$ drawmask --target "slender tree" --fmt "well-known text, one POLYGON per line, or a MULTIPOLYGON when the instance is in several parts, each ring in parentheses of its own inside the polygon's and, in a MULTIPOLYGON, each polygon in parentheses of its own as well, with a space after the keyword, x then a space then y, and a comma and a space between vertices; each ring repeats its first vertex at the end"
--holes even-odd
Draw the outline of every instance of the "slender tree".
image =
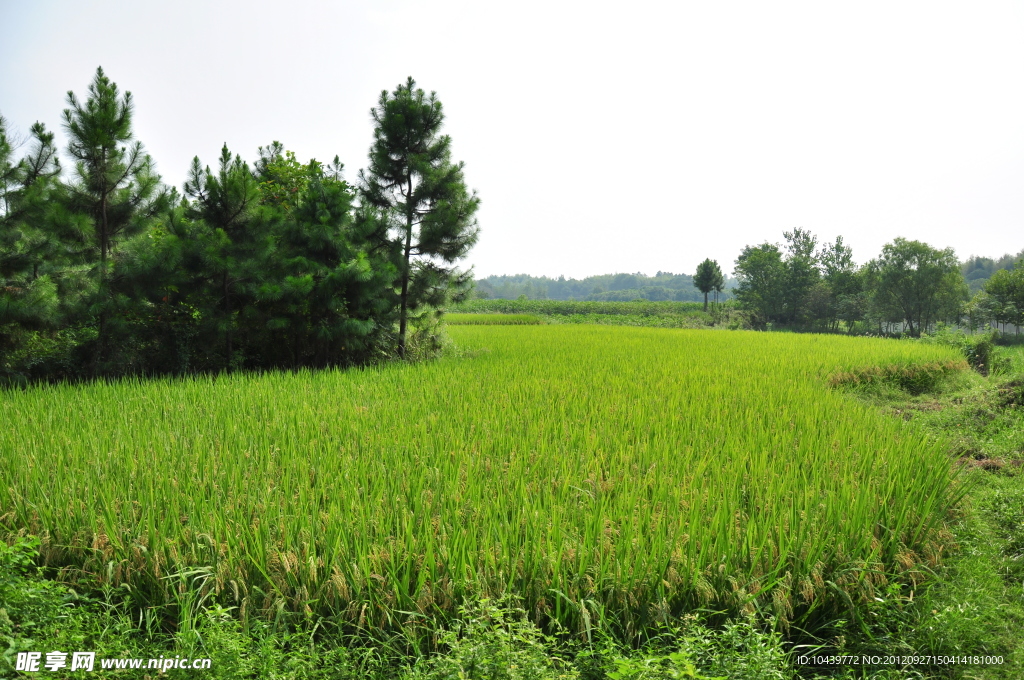
POLYGON ((724 278, 719 265, 716 260, 706 259, 698 265, 693 281, 695 286, 704 296, 704 311, 707 312, 708 306, 708 294, 713 291, 719 292, 724 284, 724 278))
POLYGON ((433 91, 427 96, 411 77, 392 92, 382 91, 377 106, 371 112, 375 126, 368 168, 360 173, 360 192, 364 216, 383 222, 398 269, 399 321, 398 356, 405 358, 408 315, 423 305, 432 306, 443 300, 447 293, 466 284, 470 280, 453 266, 477 241, 478 227, 474 216, 480 200, 466 188, 462 163, 452 163, 449 136, 440 134, 444 119, 441 103, 433 91))
POLYGON ((167 201, 151 159, 144 151, 141 142, 135 141, 132 129, 133 103, 130 91, 120 94, 117 86, 98 68, 84 103, 71 90, 67 94, 68 108, 63 111, 64 126, 69 138, 67 153, 75 160, 74 179, 67 185, 68 209, 86 216, 91 223, 91 231, 81 235, 83 248, 97 261, 95 276, 97 291, 95 304, 97 336, 93 370, 98 370, 105 351, 114 292, 111 288, 111 258, 120 243, 145 231, 155 216, 166 209, 167 201))
MULTIPOLYGON (((719 268, 717 274, 717 275, 714 281, 713 290, 715 294, 715 299, 714 299, 716 306, 719 304, 719 295, 723 292, 725 284, 725 277, 719 268)), ((717 261, 716 266, 717 268, 717 261)))
POLYGON ((856 319, 861 280, 857 275, 857 268, 853 260, 852 249, 844 243, 842 236, 837 236, 835 243, 825 243, 816 255, 820 265, 823 279, 813 290, 819 303, 814 316, 824 323, 829 330, 837 330, 840 321, 845 321, 849 324, 856 319))
POLYGON ((808 315, 807 304, 810 293, 820 279, 819 265, 815 253, 817 238, 809 231, 799 227, 790 232, 784 232, 787 252, 785 259, 787 273, 784 291, 784 318, 790 323, 801 323, 806 321, 808 315))

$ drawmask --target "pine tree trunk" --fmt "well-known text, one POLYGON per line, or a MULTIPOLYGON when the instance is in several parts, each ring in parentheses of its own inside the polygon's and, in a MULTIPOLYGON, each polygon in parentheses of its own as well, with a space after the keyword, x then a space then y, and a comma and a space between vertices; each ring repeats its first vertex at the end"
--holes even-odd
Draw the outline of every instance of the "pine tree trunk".
POLYGON ((400 302, 400 323, 398 347, 398 354, 400 359, 406 358, 407 306, 408 290, 410 274, 410 261, 413 220, 413 213, 411 205, 412 193, 411 175, 407 175, 407 182, 406 208, 407 226, 404 249, 404 265, 402 279, 402 286, 400 302))
POLYGON ((404 252, 404 260, 405 264, 403 272, 400 308, 400 327, 398 349, 398 354, 401 359, 405 359, 406 351, 407 313, 407 302, 410 271, 411 233, 412 229, 410 223, 406 236, 406 240, 404 252))
POLYGON ((231 371, 232 352, 233 352, 232 342, 231 321, 231 311, 229 294, 228 273, 225 272, 223 278, 223 293, 225 306, 226 328, 226 368, 227 372, 231 371))
MULTIPOLYGON (((107 193, 105 185, 101 193, 101 211, 99 229, 100 255, 99 294, 101 298, 101 309, 98 320, 98 330, 96 350, 94 356, 93 372, 98 376, 104 353, 106 338, 106 319, 107 315, 106 304, 107 292, 106 288, 107 280, 108 223, 107 208, 107 193)), ((103 166, 105 170, 106 150, 103 154, 103 166)))

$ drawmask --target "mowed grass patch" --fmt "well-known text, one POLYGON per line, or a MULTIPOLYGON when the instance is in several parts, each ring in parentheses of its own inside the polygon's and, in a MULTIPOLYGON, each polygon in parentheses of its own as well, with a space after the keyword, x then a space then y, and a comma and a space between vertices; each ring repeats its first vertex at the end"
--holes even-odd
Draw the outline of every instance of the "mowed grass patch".
POLYGON ((678 614, 699 608, 772 614, 781 624, 825 622, 870 599, 890 582, 919 582, 944 549, 943 517, 960 492, 949 458, 912 423, 893 421, 827 387, 827 376, 867 365, 915 365, 954 360, 948 348, 883 340, 826 336, 582 326, 462 326, 450 333, 473 357, 359 370, 33 388, 0 394, 5 426, 0 433, 0 528, 7 534, 40 534, 46 563, 114 587, 127 584, 141 607, 178 602, 185 581, 247 615, 318 614, 354 628, 395 629, 424 635, 465 601, 516 592, 537 621, 584 634, 599 627, 629 639, 678 614))

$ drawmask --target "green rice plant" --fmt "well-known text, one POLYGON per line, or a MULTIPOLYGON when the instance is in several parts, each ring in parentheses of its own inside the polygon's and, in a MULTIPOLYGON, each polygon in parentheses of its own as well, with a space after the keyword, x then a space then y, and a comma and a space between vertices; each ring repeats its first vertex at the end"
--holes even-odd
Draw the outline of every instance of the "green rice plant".
POLYGON ((449 313, 443 316, 444 321, 450 325, 537 325, 545 323, 544 319, 536 315, 530 314, 479 313, 449 313))
POLYGON ((964 490, 949 458, 914 423, 892 420, 828 387, 829 376, 871 365, 921 366, 959 361, 953 348, 866 338, 583 325, 469 326, 449 329, 465 356, 360 370, 261 374, 40 387, 0 393, 4 424, 0 432, 0 538, 38 534, 41 559, 69 579, 85 574, 102 587, 125 587, 140 608, 203 601, 236 608, 241 621, 327 618, 346 634, 402 631, 411 640, 427 640, 468 602, 515 593, 536 624, 586 637, 596 628, 628 641, 683 613, 701 608, 772 615, 784 631, 793 622, 809 630, 869 601, 880 587, 923 581, 948 545, 943 520, 964 490))
POLYGON ((537 300, 472 299, 459 304, 453 311, 468 313, 502 313, 506 314, 527 313, 549 315, 597 314, 608 315, 653 315, 657 316, 703 313, 703 304, 698 302, 654 301, 639 300, 635 301, 585 301, 537 300))
POLYGON ((591 313, 585 314, 551 315, 546 317, 549 323, 589 324, 598 324, 666 328, 706 328, 713 324, 713 316, 701 312, 693 312, 684 314, 599 314, 591 313))
POLYGON ((847 370, 838 371, 829 376, 828 381, 833 387, 858 387, 883 384, 895 386, 912 394, 919 394, 934 389, 943 378, 951 374, 966 370, 969 366, 965 358, 930 362, 903 364, 889 364, 882 366, 862 366, 847 370))

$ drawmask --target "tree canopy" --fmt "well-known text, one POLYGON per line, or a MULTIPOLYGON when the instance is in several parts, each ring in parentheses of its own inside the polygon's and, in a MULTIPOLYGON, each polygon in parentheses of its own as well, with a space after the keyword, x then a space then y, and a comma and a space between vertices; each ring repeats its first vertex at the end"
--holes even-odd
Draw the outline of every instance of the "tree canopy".
POLYGON ((253 165, 224 145, 213 169, 194 157, 181 193, 162 184, 153 162, 133 133, 133 98, 98 68, 84 98, 69 92, 63 117, 71 172, 64 176, 52 134, 36 123, 29 152, 18 159, 4 120, 0 117, 0 380, 59 379, 135 373, 169 373, 360 364, 406 353, 405 338, 410 313, 431 318, 437 306, 464 293, 467 275, 454 267, 477 240, 477 196, 466 188, 463 165, 450 160, 450 137, 439 134, 444 116, 435 94, 426 95, 411 79, 379 100, 375 142, 358 190, 344 179, 341 160, 301 162, 278 141, 261 148, 253 165))
POLYGON ((453 266, 477 242, 478 230, 475 214, 479 204, 478 196, 467 189, 463 172, 464 164, 451 162, 450 136, 440 134, 444 119, 442 105, 433 91, 428 96, 411 77, 392 92, 382 91, 378 104, 371 112, 375 125, 368 169, 360 171, 361 195, 366 211, 364 219, 378 221, 386 227, 387 243, 394 254, 398 272, 399 315, 398 356, 405 357, 408 315, 424 306, 435 307, 443 304, 450 291, 466 288, 471 278, 453 266))
POLYGON ((704 310, 707 311, 708 305, 708 295, 713 291, 721 291, 724 285, 725 280, 717 261, 706 259, 698 265, 693 281, 694 285, 704 296, 704 310))

